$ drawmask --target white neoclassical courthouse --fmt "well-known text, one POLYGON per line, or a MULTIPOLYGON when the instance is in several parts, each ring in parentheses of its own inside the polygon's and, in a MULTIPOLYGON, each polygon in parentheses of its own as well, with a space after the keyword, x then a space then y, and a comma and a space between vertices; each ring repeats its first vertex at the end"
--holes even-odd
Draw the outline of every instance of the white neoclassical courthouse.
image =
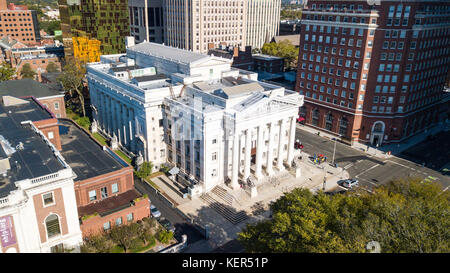
POLYGON ((154 162, 156 167, 168 162, 176 166, 177 178, 191 184, 191 196, 206 192, 218 185, 225 183, 233 189, 239 188, 241 182, 256 181, 265 176, 274 174, 291 165, 294 157, 295 125, 299 107, 303 105, 303 97, 294 92, 281 87, 257 81, 257 74, 232 68, 230 60, 146 42, 135 45, 132 38, 127 38, 127 54, 101 56, 101 62, 88 64, 88 78, 94 117, 98 129, 111 138, 116 138, 119 146, 135 155, 142 154, 145 160, 154 162))

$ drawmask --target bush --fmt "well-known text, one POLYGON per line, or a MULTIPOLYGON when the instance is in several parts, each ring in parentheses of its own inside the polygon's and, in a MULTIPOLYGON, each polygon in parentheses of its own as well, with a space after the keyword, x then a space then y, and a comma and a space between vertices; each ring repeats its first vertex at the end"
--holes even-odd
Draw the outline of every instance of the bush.
POLYGON ((173 233, 164 229, 160 229, 157 234, 156 236, 158 241, 164 244, 167 244, 172 238, 173 240, 173 233))
POLYGON ((138 171, 136 171, 136 175, 140 178, 144 179, 148 177, 152 172, 153 168, 153 166, 152 162, 145 162, 140 166, 138 171))
POLYGON ((75 122, 80 126, 88 130, 89 130, 89 126, 90 128, 91 123, 88 117, 81 117, 75 120, 75 122))

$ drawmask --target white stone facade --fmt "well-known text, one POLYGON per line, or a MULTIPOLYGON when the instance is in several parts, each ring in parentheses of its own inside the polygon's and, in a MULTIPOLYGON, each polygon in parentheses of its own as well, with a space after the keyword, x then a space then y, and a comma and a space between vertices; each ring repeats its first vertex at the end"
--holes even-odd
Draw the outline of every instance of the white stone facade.
MULTIPOLYGON (((224 76, 239 75, 239 71, 231 68, 231 61, 226 59, 204 55, 153 43, 143 43, 129 47, 126 54, 101 56, 101 62, 89 64, 87 74, 93 111, 93 116, 97 123, 98 130, 110 138, 117 137, 119 146, 137 156, 140 152, 146 161, 152 161, 157 171, 161 164, 167 162, 167 154, 164 139, 163 116, 162 106, 164 98, 172 96, 178 96, 185 90, 186 86, 196 81, 217 80, 224 76), (152 72, 140 76, 154 76, 155 78, 137 83, 138 77, 132 77, 133 71, 138 69, 152 72)), ((249 78, 256 78, 256 74, 249 73, 249 78)))
POLYGON ((175 164, 188 181, 193 181, 201 187, 201 192, 206 192, 218 185, 226 183, 233 189, 239 188, 241 183, 247 183, 250 175, 257 179, 269 175, 273 175, 284 169, 285 164, 291 166, 294 156, 295 125, 299 107, 303 104, 303 97, 292 91, 288 91, 284 88, 250 80, 239 80, 236 85, 227 81, 232 79, 228 78, 221 81, 222 84, 196 84, 192 87, 187 88, 185 95, 179 99, 166 98, 165 119, 166 123, 169 161, 175 164))
POLYGON ((101 62, 88 65, 88 78, 94 114, 98 129, 111 138, 116 135, 120 146, 136 155, 141 153, 145 160, 154 162, 155 170, 164 163, 169 162, 178 167, 185 178, 203 186, 202 192, 206 192, 215 186, 230 181, 233 188, 239 187, 238 180, 246 181, 252 173, 256 178, 272 174, 277 170, 283 169, 283 163, 291 165, 294 154, 295 123, 299 108, 303 102, 303 97, 282 87, 256 81, 257 74, 232 68, 230 60, 151 43, 142 43, 128 48, 126 54, 102 56, 101 62), (131 76, 133 69, 142 69, 153 67, 156 74, 144 76, 151 80, 146 87, 139 87, 136 83, 144 80, 131 76), (123 76, 121 70, 125 71, 127 66, 131 68, 123 76), (257 163, 249 163, 253 156, 257 163))

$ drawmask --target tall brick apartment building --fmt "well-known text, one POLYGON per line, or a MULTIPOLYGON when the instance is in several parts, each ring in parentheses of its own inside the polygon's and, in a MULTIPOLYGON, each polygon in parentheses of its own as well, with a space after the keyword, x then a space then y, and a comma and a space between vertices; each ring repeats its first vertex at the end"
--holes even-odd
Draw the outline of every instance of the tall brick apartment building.
POLYGON ((0 36, 9 35, 21 42, 28 45, 34 45, 39 44, 41 39, 37 16, 35 11, 26 9, 24 6, 16 6, 13 4, 7 5, 7 0, 0 0, 0 36))
POLYGON ((351 143, 358 142, 373 145, 380 145, 400 142, 426 129, 445 117, 448 112, 448 104, 443 103, 443 90, 450 64, 450 1, 381 1, 381 5, 368 5, 370 1, 348 0, 346 1, 309 1, 303 12, 302 18, 299 59, 296 86, 296 90, 305 96, 305 105, 299 112, 310 126, 334 134, 351 143))

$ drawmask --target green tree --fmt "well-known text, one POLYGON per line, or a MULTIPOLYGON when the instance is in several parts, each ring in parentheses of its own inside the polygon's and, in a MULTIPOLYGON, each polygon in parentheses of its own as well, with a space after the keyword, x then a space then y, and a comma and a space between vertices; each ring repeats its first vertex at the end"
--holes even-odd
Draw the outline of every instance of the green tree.
POLYGON ((153 167, 153 163, 151 162, 144 162, 139 168, 136 172, 136 174, 139 178, 143 178, 143 179, 147 178, 151 173, 152 175, 153 167))
POLYGON ((248 252, 367 252, 366 245, 372 241, 376 241, 380 244, 382 252, 391 253, 407 252, 411 253, 450 252, 450 223, 449 210, 450 192, 444 191, 437 183, 422 183, 421 179, 410 178, 403 180, 397 180, 374 189, 373 193, 362 191, 331 196, 322 193, 314 194, 305 189, 297 189, 283 196, 271 205, 273 215, 272 219, 249 225, 239 234, 239 240, 248 252))
POLYGON ((172 241, 174 233, 166 230, 166 229, 160 228, 157 233, 156 237, 158 241, 164 244, 167 244, 171 239, 172 241))
POLYGON ((122 247, 126 253, 130 248, 131 248, 135 247, 136 242, 136 238, 139 230, 139 225, 135 223, 131 223, 133 224, 125 225, 115 226, 110 229, 109 235, 113 242, 122 247))
POLYGON ((49 63, 46 68, 46 70, 48 73, 57 72, 58 70, 58 66, 53 62, 49 62, 49 63))
POLYGON ((294 46, 290 41, 286 40, 283 40, 278 43, 273 42, 264 44, 261 50, 263 54, 264 54, 281 57, 285 59, 284 65, 285 69, 290 68, 296 68, 298 59, 299 49, 294 46))
POLYGON ((21 78, 25 78, 34 79, 36 72, 32 69, 30 64, 29 63, 25 63, 22 67, 20 72, 21 78))
POLYGON ((107 237, 106 233, 99 233, 101 234, 92 235, 84 238, 83 241, 82 245, 80 247, 80 252, 83 253, 105 253, 109 252, 109 251, 112 246, 111 240, 107 237))
POLYGON ((83 93, 83 80, 85 76, 86 71, 85 64, 75 60, 72 58, 67 61, 66 65, 64 65, 63 69, 62 74, 58 76, 57 80, 60 82, 63 87, 63 89, 67 92, 72 96, 76 93, 80 101, 80 105, 82 112, 83 117, 86 116, 85 105, 85 99, 83 93))
POLYGON ((16 71, 9 63, 3 62, 0 66, 0 82, 11 80, 14 76, 16 71))

